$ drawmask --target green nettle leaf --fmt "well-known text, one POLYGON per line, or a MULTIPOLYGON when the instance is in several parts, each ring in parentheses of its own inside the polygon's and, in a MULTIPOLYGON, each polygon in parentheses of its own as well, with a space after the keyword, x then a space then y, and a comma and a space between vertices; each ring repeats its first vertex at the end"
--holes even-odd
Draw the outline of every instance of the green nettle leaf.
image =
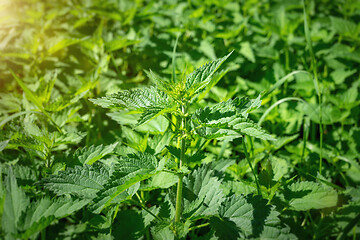
POLYGON ((159 172, 159 173, 153 176, 148 184, 144 186, 141 186, 141 189, 151 190, 154 189, 163 188, 165 189, 170 187, 174 185, 178 182, 178 176, 172 173, 164 172, 159 172))
POLYGON ((90 99, 93 103, 98 105, 104 108, 110 108, 121 109, 125 108, 134 111, 134 113, 143 113, 138 121, 138 125, 143 124, 160 115, 174 110, 174 104, 167 95, 163 92, 154 87, 149 87, 147 88, 131 90, 127 90, 117 93, 111 95, 106 97, 95 99, 90 99))
POLYGON ((172 197, 171 192, 167 194, 166 194, 163 201, 161 202, 159 207, 160 207, 159 211, 158 216, 164 220, 164 221, 161 222, 167 222, 167 220, 169 220, 168 222, 172 222, 175 215, 175 206, 172 197))
POLYGON ((106 146, 101 145, 97 146, 92 145, 92 146, 79 149, 74 153, 74 158, 79 160, 81 164, 87 164, 91 165, 95 162, 107 155, 113 152, 116 147, 118 143, 116 143, 106 146))
POLYGON ((147 71, 145 69, 145 72, 151 81, 155 83, 158 89, 164 92, 170 96, 173 96, 174 90, 175 92, 175 88, 174 84, 168 81, 166 80, 168 79, 164 79, 159 76, 152 71, 151 70, 147 71))
POLYGON ((154 240, 171 240, 175 239, 175 237, 174 233, 170 228, 170 224, 158 224, 151 228, 152 238, 153 236, 154 240))
POLYGON ((91 89, 95 88, 97 81, 89 81, 84 84, 78 89, 74 92, 67 93, 66 95, 62 95, 55 100, 51 102, 46 104, 46 110, 50 112, 59 112, 72 105, 76 103, 88 93, 91 89))
POLYGON ((62 197, 54 200, 50 200, 49 198, 44 198, 32 203, 26 210, 25 214, 22 215, 21 228, 24 232, 20 236, 25 239, 40 231, 50 225, 55 219, 59 219, 65 217, 82 208, 91 201, 87 199, 81 200, 74 200, 70 198, 66 197, 62 197))
POLYGON ((143 209, 142 208, 141 213, 143 220, 145 228, 146 227, 150 226, 150 225, 156 218, 155 219, 154 215, 157 216, 159 214, 160 208, 159 208, 156 206, 151 206, 153 207, 149 207, 147 210, 143 209), (147 211, 148 210, 150 211, 147 211))
POLYGON ((336 206, 338 198, 338 194, 334 189, 329 186, 318 183, 305 181, 301 182, 294 183, 287 187, 284 192, 283 196, 285 200, 289 204, 291 208, 297 211, 304 211, 312 209, 320 209, 325 208, 332 207, 336 206))
POLYGON ((118 50, 125 47, 139 43, 141 41, 135 40, 130 40, 125 38, 121 38, 119 39, 115 39, 111 41, 106 43, 105 46, 106 50, 110 52, 118 50))
POLYGON ((124 125, 125 125, 136 126, 135 129, 136 131, 145 133, 156 134, 164 134, 166 131, 169 125, 169 121, 164 117, 163 116, 159 116, 139 126, 137 126, 136 125, 139 121, 141 117, 141 114, 129 114, 129 111, 125 110, 120 111, 108 113, 106 114, 124 127, 124 125))
POLYGON ((241 114, 246 118, 248 117, 248 113, 249 113, 261 107, 262 102, 261 100, 261 96, 260 93, 256 99, 249 99, 248 97, 238 98, 234 100, 237 111, 241 114))
POLYGON ((153 175, 147 174, 139 175, 132 178, 130 176, 126 177, 119 174, 115 174, 109 181, 108 184, 104 185, 104 189, 100 190, 97 194, 97 197, 93 200, 93 204, 90 208, 94 213, 99 214, 105 208, 112 204, 116 204, 120 203, 125 200, 132 197, 138 190, 140 186, 139 182, 148 178, 153 175))
POLYGON ((233 51, 227 55, 222 58, 216 60, 206 64, 201 67, 197 69, 186 77, 185 86, 185 96, 184 98, 189 100, 191 101, 199 91, 206 87, 210 82, 213 75, 216 71, 227 58, 231 55, 233 51))
POLYGON ((119 159, 117 171, 123 174, 130 174, 135 175, 139 173, 146 172, 150 172, 157 169, 158 166, 163 167, 161 166, 160 166, 155 156, 152 155, 148 153, 137 152, 139 153, 131 154, 127 155, 126 157, 122 157, 119 159))
POLYGON ((289 172, 289 165, 288 161, 282 158, 274 157, 276 156, 271 156, 270 160, 271 162, 272 169, 274 176, 273 174, 273 179, 274 181, 278 181, 285 175, 289 172))
POLYGON ((3 151, 8 144, 10 140, 4 140, 6 141, 1 141, 0 144, 0 152, 3 151))
POLYGON ((240 44, 242 45, 241 46, 240 53, 245 57, 252 62, 255 62, 255 56, 253 51, 251 47, 249 42, 244 42, 240 44))
POLYGON ((28 228, 27 228, 25 232, 21 234, 18 234, 19 237, 21 237, 21 239, 27 239, 31 237, 33 235, 40 232, 40 231, 44 229, 57 219, 52 215, 45 217, 43 217, 37 222, 33 224, 28 228))
POLYGON ((118 212, 115 222, 113 225, 112 229, 112 233, 111 233, 115 240, 116 239, 127 239, 131 240, 136 239, 141 239, 144 234, 144 220, 140 213, 136 211, 133 209, 126 209, 128 210, 123 210, 118 212))
POLYGON ((192 121, 197 133, 202 137, 209 139, 213 139, 221 137, 225 137, 236 138, 245 135, 251 136, 265 140, 275 140, 272 136, 268 134, 256 124, 247 118, 249 112, 258 108, 261 104, 260 95, 257 99, 251 100, 245 98, 241 99, 227 100, 229 101, 218 103, 211 107, 206 107, 202 109, 198 109, 192 117, 192 121))
POLYGON ((225 195, 229 195, 231 193, 237 195, 238 195, 245 194, 243 195, 253 194, 257 192, 256 184, 255 183, 253 184, 248 182, 242 181, 228 181, 224 183, 221 186, 225 195))
POLYGON ((5 179, 5 184, 6 188, 5 195, 6 193, 5 199, 1 225, 6 235, 6 239, 15 239, 14 235, 18 232, 18 227, 21 214, 25 211, 27 207, 30 203, 29 198, 25 195, 25 191, 20 188, 17 184, 17 181, 13 173, 12 168, 9 168, 7 177, 5 179))
POLYGON ((140 125, 146 123, 151 120, 158 116, 159 116, 162 114, 173 111, 173 107, 172 109, 171 106, 168 108, 164 108, 164 106, 157 106, 155 107, 150 107, 145 110, 140 117, 140 118, 137 125, 140 125))
POLYGON ((211 170, 209 165, 205 165, 200 168, 195 170, 189 175, 184 178, 184 209, 183 213, 184 217, 189 218, 194 218, 203 216, 207 216, 216 214, 221 203, 224 199, 224 196, 220 187, 221 183, 217 178, 213 176, 213 171, 211 170))
POLYGON ((248 195, 246 196, 233 196, 226 199, 219 209, 219 217, 213 217, 210 221, 210 226, 216 231, 215 235, 221 239, 238 239, 239 237, 242 239, 296 239, 296 237, 289 233, 289 228, 281 226, 280 221, 278 217, 279 213, 275 209, 275 207, 267 204, 267 200, 263 199, 259 196, 248 195))
POLYGON ((274 141, 276 139, 267 133, 261 128, 256 124, 250 120, 243 121, 245 120, 241 119, 233 119, 235 120, 229 124, 233 124, 232 128, 233 126, 234 131, 243 135, 246 135, 266 140, 274 141))
POLYGON ((357 24, 351 21, 336 17, 330 16, 331 25, 334 29, 337 32, 341 35, 349 37, 353 37, 356 38, 358 33, 359 33, 359 28, 357 24))
POLYGON ((22 183, 31 184, 35 183, 37 180, 36 172, 31 168, 27 166, 20 165, 16 165, 10 166, 3 164, 0 163, 0 170, 3 169, 3 172, 8 172, 10 167, 12 170, 13 174, 16 178, 18 182, 22 183))
POLYGON ((136 192, 139 187, 138 183, 151 177, 155 175, 161 171, 164 167, 165 162, 163 161, 158 162, 155 156, 148 153, 139 152, 135 154, 130 154, 126 156, 119 159, 115 174, 111 178, 101 191, 97 192, 97 197, 94 201, 93 209, 95 213, 100 213, 102 209, 108 206, 113 203, 117 203, 120 201, 125 200, 128 196, 132 196, 136 192), (132 189, 128 188, 132 187, 132 189))
POLYGON ((41 183, 48 189, 55 192, 56 194, 61 195, 69 194, 83 198, 88 199, 92 199, 96 197, 96 193, 104 188, 104 184, 106 184, 112 174, 112 169, 103 164, 92 164, 94 165, 75 166, 75 168, 69 168, 64 171, 60 171, 57 175, 53 175, 49 177, 42 180, 41 183))
POLYGON ((152 237, 157 240, 162 240, 181 239, 186 239, 187 235, 189 232, 189 228, 191 223, 189 220, 184 222, 181 222, 173 224, 171 220, 167 221, 160 222, 154 226, 150 229, 151 231, 152 237), (176 228, 176 236, 174 233, 174 228, 176 228))
POLYGON ((193 154, 188 158, 186 160, 187 163, 197 163, 201 164, 201 161, 206 158, 206 156, 204 152, 197 152, 193 154))
POLYGON ((172 156, 178 159, 180 159, 181 150, 179 148, 172 146, 166 146, 166 149, 170 152, 172 156))
POLYGON ((93 103, 98 105, 104 108, 115 108, 122 109, 124 108, 136 110, 153 106, 157 106, 166 103, 167 99, 166 95, 154 87, 149 87, 147 88, 130 90, 126 90, 104 97, 96 99, 90 99, 93 103))
POLYGON ((299 239, 355 239, 360 236, 360 23, 360 0, 302 0, 205 1, 101 0, 0 0, 0 240, 71 239, 180 240, 299 239))
POLYGON ((58 40, 60 37, 56 39, 57 41, 56 43, 52 42, 50 43, 52 44, 48 49, 48 53, 51 54, 52 54, 58 51, 70 46, 78 43, 87 39, 89 37, 79 38, 71 38, 65 39, 65 38, 58 40))

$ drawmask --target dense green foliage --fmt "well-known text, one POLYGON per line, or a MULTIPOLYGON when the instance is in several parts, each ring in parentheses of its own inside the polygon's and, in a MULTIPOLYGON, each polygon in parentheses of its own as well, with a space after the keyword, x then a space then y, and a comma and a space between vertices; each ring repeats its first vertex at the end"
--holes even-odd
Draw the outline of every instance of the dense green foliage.
POLYGON ((224 0, 189 1, 115 0, 5 0, 0 3, 0 181, 0 238, 9 239, 333 239, 356 239, 360 234, 360 98, 358 94, 360 78, 360 0, 277 1, 265 0, 236 1, 224 0))

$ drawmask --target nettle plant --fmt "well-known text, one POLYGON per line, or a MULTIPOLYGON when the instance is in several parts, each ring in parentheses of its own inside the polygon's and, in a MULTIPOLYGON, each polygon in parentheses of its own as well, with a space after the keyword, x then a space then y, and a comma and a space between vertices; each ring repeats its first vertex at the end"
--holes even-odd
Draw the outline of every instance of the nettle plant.
POLYGON ((69 195, 87 201, 89 210, 94 214, 101 214, 112 221, 108 226, 111 234, 121 236, 127 216, 117 219, 117 214, 128 209, 138 209, 137 218, 129 214, 129 221, 138 226, 132 232, 133 238, 162 239, 179 239, 202 235, 209 237, 215 236, 221 239, 249 238, 291 236, 288 228, 280 223, 279 214, 261 195, 236 196, 232 194, 224 195, 221 185, 225 170, 228 165, 226 160, 215 160, 205 164, 201 162, 207 157, 203 147, 210 141, 217 139, 234 139, 249 136, 266 140, 275 139, 248 118, 248 114, 261 106, 260 95, 257 99, 237 98, 204 107, 198 107, 199 96, 207 92, 219 78, 214 78, 215 73, 225 60, 229 58, 230 54, 209 63, 197 69, 185 77, 177 79, 174 73, 171 80, 164 79, 150 71, 148 75, 156 85, 140 89, 126 90, 104 97, 90 100, 95 104, 105 108, 113 109, 128 116, 135 113, 138 117, 134 128, 161 118, 169 122, 164 133, 153 137, 147 147, 130 153, 112 157, 108 162, 100 158, 120 147, 115 144, 107 146, 89 147, 78 151, 79 160, 83 165, 70 168, 42 180, 43 186, 59 195, 69 195), (152 201, 144 197, 145 193, 150 195, 154 192, 152 201))

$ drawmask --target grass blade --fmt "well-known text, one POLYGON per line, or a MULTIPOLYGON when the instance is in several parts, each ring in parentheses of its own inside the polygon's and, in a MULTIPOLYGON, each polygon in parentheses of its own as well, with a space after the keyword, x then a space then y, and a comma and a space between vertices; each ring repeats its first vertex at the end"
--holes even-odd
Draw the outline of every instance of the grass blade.
POLYGON ((313 50, 312 46, 312 42, 310 34, 309 26, 307 18, 307 14, 306 9, 305 0, 303 0, 304 23, 304 26, 305 36, 311 57, 311 65, 313 73, 313 80, 315 89, 318 96, 318 101, 320 109, 319 118, 320 124, 319 122, 320 142, 320 152, 319 167, 319 171, 320 175, 322 171, 322 154, 323 138, 323 134, 322 113, 322 96, 321 91, 319 87, 319 82, 317 72, 317 64, 313 50))
POLYGON ((262 97, 262 99, 266 97, 270 94, 276 89, 278 88, 287 81, 290 77, 299 73, 311 74, 309 72, 301 70, 296 70, 298 71, 294 71, 290 73, 283 77, 272 86, 262 97))
POLYGON ((260 127, 262 123, 266 117, 270 112, 273 109, 280 104, 287 101, 297 101, 302 102, 306 104, 308 103, 304 100, 300 98, 294 97, 287 97, 289 98, 284 98, 279 100, 276 102, 266 110, 258 122, 258 124, 260 127))
POLYGON ((178 43, 179 37, 180 39, 181 34, 178 34, 176 38, 176 40, 173 48, 172 61, 172 82, 176 82, 176 51, 178 43))

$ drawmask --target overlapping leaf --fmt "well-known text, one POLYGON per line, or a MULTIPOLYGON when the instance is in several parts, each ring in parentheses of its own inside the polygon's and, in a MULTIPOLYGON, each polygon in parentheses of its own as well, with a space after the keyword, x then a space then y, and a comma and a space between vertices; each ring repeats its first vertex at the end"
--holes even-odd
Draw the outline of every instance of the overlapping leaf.
POLYGON ((112 173, 112 169, 108 167, 103 164, 92 164, 94 165, 75 166, 75 168, 69 168, 64 171, 60 171, 57 175, 53 175, 49 177, 42 180, 42 183, 45 187, 59 195, 71 194, 72 195, 87 199, 92 199, 96 197, 96 193, 104 188, 104 186, 108 181, 112 173))
POLYGON ((41 182, 45 187, 59 195, 64 195, 68 194, 80 197, 86 199, 94 199, 93 210, 98 213, 105 207, 114 202, 118 202, 127 198, 135 193, 139 187, 138 183, 153 176, 163 168, 164 163, 162 162, 158 163, 157 159, 151 154, 138 152, 140 153, 132 154, 120 158, 116 168, 116 173, 114 173, 114 167, 110 168, 103 164, 98 164, 79 166, 75 166, 75 168, 69 168, 65 171, 60 171, 57 175, 53 175, 45 179, 41 182))
POLYGON ((156 74, 152 71, 151 70, 147 71, 145 69, 145 72, 151 81, 155 83, 158 89, 164 92, 170 96, 175 97, 175 93, 176 85, 175 85, 166 79, 162 78, 156 74))
POLYGON ((163 92, 154 87, 149 87, 147 88, 131 90, 127 90, 117 93, 111 95, 106 97, 95 99, 89 99, 94 103, 102 107, 107 108, 123 109, 124 108, 131 110, 133 110, 137 113, 143 113, 138 122, 139 125, 145 123, 154 118, 164 113, 172 111, 174 106, 168 96, 163 92))
POLYGON ((91 201, 88 199, 78 200, 80 199, 75 200, 70 198, 64 197, 53 200, 46 197, 37 201, 32 203, 23 215, 21 219, 21 232, 22 230, 21 238, 25 239, 40 231, 45 228, 52 223, 55 219, 59 219, 65 217, 82 208, 91 201))
POLYGON ((294 183, 289 186, 285 189, 284 194, 282 197, 289 204, 291 208, 297 211, 304 211, 312 209, 318 209, 332 207, 336 206, 338 198, 338 194, 334 189, 329 186, 323 185, 319 183, 305 181, 301 182, 294 183))
POLYGON ((192 173, 184 178, 184 215, 187 219, 188 217, 195 218, 201 216, 207 216, 216 214, 221 203, 224 199, 224 196, 220 187, 221 182, 217 178, 213 176, 213 172, 210 168, 210 166, 203 166, 203 167, 193 171, 192 173))
POLYGON ((215 234, 221 239, 239 239, 237 238, 246 239, 297 239, 296 236, 289 233, 289 228, 281 226, 280 221, 278 217, 279 213, 275 209, 275 207, 267 204, 267 200, 263 199, 259 196, 255 196, 250 195, 244 196, 236 196, 234 195, 226 199, 221 206, 219 210, 219 218, 213 217, 210 222, 211 227, 217 232, 215 234))
POLYGON ((232 53, 231 51, 230 53, 222 58, 218 59, 206 64, 192 72, 186 77, 185 86, 185 99, 192 100, 197 93, 207 86, 208 83, 210 82, 213 75, 216 71, 221 65, 232 53))
POLYGON ((120 109, 124 108, 138 110, 145 109, 149 107, 157 106, 161 106, 161 104, 166 104, 168 99, 165 94, 154 87, 149 87, 147 88, 130 90, 126 90, 104 97, 96 99, 89 99, 94 103, 104 108, 120 108, 120 109))
POLYGON ((11 168, 8 169, 8 175, 5 180, 6 191, 4 192, 6 193, 3 212, 2 218, 2 222, 1 226, 5 233, 6 239, 15 239, 14 235, 17 233, 18 229, 19 222, 21 214, 25 211, 30 202, 28 197, 25 195, 25 191, 18 186, 16 179, 11 168))
POLYGON ((118 202, 125 199, 129 196, 133 196, 139 187, 138 183, 153 176, 157 173, 161 171, 164 166, 164 162, 158 162, 156 158, 152 155, 148 153, 140 153, 133 154, 120 158, 116 173, 115 173, 101 191, 98 192, 95 200, 94 198, 94 204, 93 209, 95 213, 99 213, 103 208, 113 203, 118 202))
POLYGON ((118 143, 115 143, 110 145, 104 146, 103 145, 95 146, 93 145, 89 147, 85 147, 81 149, 78 149, 74 154, 74 158, 76 158, 83 164, 88 164, 90 165, 102 158, 108 154, 112 153, 116 147, 118 143))
POLYGON ((261 105, 260 96, 256 100, 250 100, 245 98, 232 100, 231 99, 225 102, 218 103, 211 107, 207 107, 197 110, 192 117, 192 121, 197 132, 200 136, 208 139, 212 139, 226 136, 234 138, 246 135, 267 140, 274 140, 274 138, 263 130, 256 124, 247 118, 248 113, 261 105))

